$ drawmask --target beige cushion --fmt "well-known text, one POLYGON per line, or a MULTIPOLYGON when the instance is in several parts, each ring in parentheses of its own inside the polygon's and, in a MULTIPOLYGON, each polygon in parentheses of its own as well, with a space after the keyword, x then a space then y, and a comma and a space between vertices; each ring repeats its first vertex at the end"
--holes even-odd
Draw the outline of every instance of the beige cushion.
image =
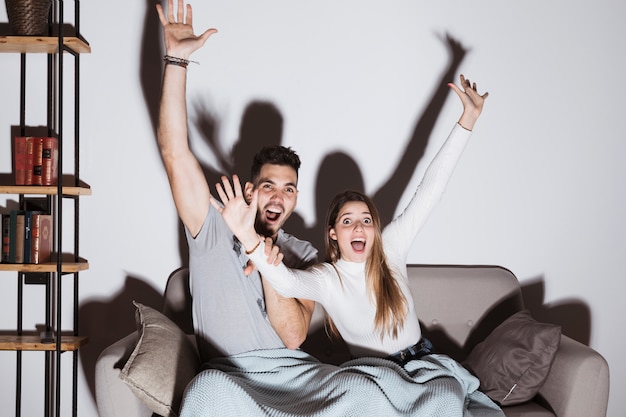
POLYGON ((200 360, 193 342, 178 326, 161 313, 151 308, 135 302, 138 333, 138 340, 134 349, 120 374, 120 378, 127 384, 137 397, 149 407, 151 411, 163 416, 177 416, 184 391, 187 385, 196 374, 200 366, 200 360))
POLYGON ((536 395, 548 376, 560 342, 561 332, 560 326, 535 321, 530 315, 528 311, 524 310, 513 315, 501 324, 482 342, 475 346, 464 363, 480 380, 480 389, 493 400, 503 406, 518 404, 531 400, 536 395))

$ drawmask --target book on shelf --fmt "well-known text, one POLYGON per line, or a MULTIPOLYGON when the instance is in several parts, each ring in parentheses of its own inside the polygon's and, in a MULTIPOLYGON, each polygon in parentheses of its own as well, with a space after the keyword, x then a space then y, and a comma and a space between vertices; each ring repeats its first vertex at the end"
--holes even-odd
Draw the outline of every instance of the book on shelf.
POLYGON ((25 247, 24 243, 25 227, 25 217, 24 212, 15 212, 15 234, 14 232, 15 239, 15 254, 13 260, 14 263, 24 263, 24 257, 25 247))
POLYGON ((25 185, 32 185, 33 176, 33 153, 34 137, 26 137, 26 144, 25 167, 25 185))
POLYGON ((49 262, 52 260, 53 245, 53 215, 39 211, 25 210, 11 210, 10 214, 2 214, 2 252, 1 261, 4 263, 27 264, 35 264, 49 262))
POLYGON ((26 158, 26 145, 27 137, 21 136, 16 136, 14 139, 14 159, 13 163, 15 180, 14 180, 16 185, 26 185, 25 173, 26 174, 25 162, 26 158))
POLYGON ((42 175, 43 153, 43 137, 34 137, 33 140, 33 157, 32 180, 32 185, 42 185, 42 175))
POLYGON ((44 137, 42 147, 42 170, 41 174, 42 180, 42 185, 57 185, 58 181, 58 139, 54 137, 44 137))
POLYGON ((27 264, 31 263, 31 259, 32 235, 32 219, 35 212, 27 209, 24 213, 23 244, 23 263, 27 264))
POLYGON ((12 210, 9 214, 9 225, 8 260, 9 263, 15 263, 16 255, 16 243, 17 221, 17 210, 12 210))
POLYGON ((1 258, 2 262, 8 263, 10 259, 10 214, 2 214, 1 218, 2 220, 2 251, 1 258))
POLYGON ((14 139, 14 162, 13 162, 15 181, 15 185, 32 185, 33 155, 33 142, 34 138, 31 136, 16 136, 14 139))
POLYGON ((51 214, 35 213, 32 217, 31 248, 31 262, 36 264, 51 261, 51 257, 53 244, 53 233, 52 229, 53 221, 51 214))
POLYGON ((15 185, 57 185, 58 181, 58 138, 52 137, 16 136, 14 139, 14 160, 13 164, 15 185))

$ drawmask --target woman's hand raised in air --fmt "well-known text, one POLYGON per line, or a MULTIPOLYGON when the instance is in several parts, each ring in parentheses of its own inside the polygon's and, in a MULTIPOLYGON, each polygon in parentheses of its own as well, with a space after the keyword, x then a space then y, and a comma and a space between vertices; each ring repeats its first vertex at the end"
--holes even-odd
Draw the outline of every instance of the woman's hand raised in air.
POLYGON ((483 109, 484 103, 489 94, 487 91, 482 95, 479 94, 477 90, 477 86, 475 82, 473 84, 461 74, 460 79, 461 87, 460 87, 453 83, 449 83, 448 86, 454 90, 461 100, 464 110, 458 122, 461 126, 467 130, 472 130, 483 109))

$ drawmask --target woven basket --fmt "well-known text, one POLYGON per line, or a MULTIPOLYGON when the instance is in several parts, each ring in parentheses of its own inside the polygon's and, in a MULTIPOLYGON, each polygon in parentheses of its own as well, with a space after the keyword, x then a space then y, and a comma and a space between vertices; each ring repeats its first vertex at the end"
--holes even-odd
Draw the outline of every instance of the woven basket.
POLYGON ((14 35, 23 36, 33 35, 38 36, 46 34, 48 26, 48 20, 51 3, 51 0, 5 0, 7 9, 8 19, 14 35))

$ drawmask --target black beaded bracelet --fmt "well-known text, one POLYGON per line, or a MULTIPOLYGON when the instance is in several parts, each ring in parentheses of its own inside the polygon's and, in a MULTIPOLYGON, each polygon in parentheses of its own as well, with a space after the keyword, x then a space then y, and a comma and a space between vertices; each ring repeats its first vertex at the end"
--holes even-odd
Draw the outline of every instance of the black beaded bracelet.
POLYGON ((191 61, 183 58, 175 57, 169 55, 165 55, 163 58, 166 64, 176 65, 181 67, 186 68, 190 62, 198 63, 199 62, 193 61, 191 61))

